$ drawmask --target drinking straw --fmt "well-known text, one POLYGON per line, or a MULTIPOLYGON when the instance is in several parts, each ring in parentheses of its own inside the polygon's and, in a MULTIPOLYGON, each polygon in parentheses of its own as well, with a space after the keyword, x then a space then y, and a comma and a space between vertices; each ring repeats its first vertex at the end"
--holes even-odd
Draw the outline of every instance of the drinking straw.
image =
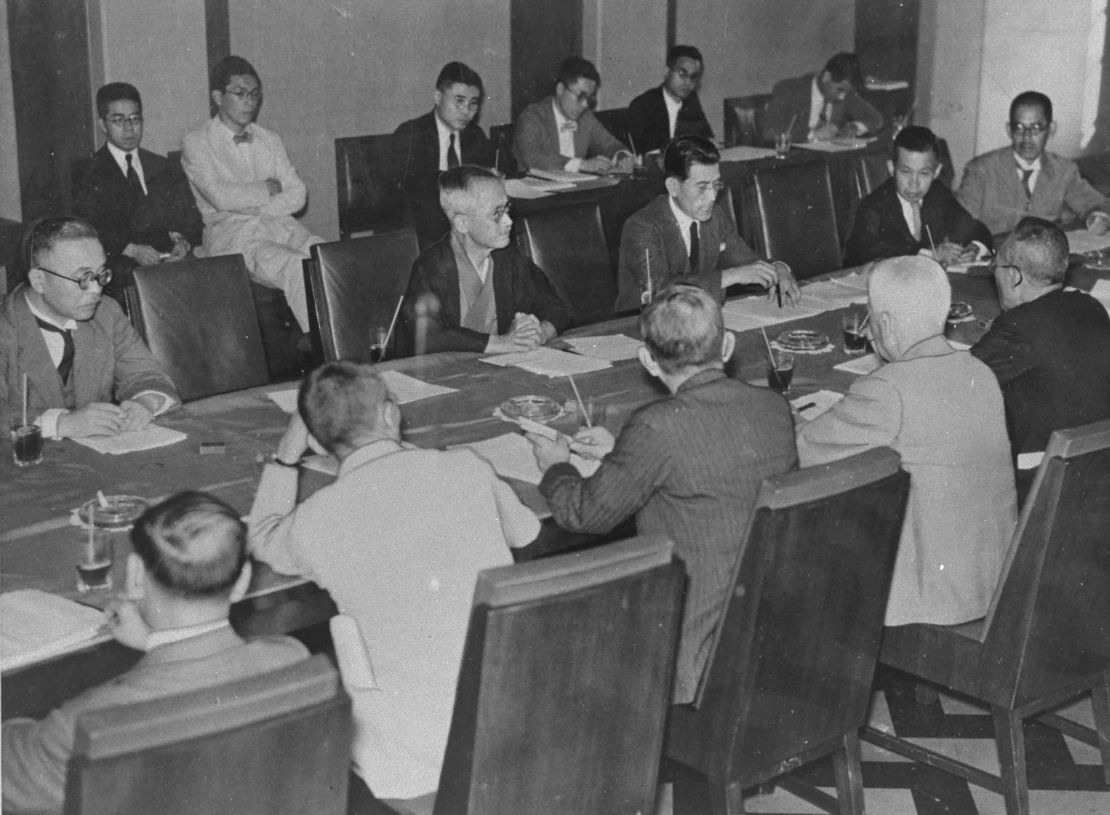
POLYGON ((644 251, 645 257, 645 263, 647 283, 646 290, 646 302, 650 303, 653 298, 653 289, 650 268, 650 255, 649 251, 646 247, 644 251))
POLYGON ((634 156, 638 154, 635 147, 631 132, 628 132, 628 138, 631 149, 634 156))
POLYGON ((27 426, 28 422, 28 376, 25 371, 22 375, 22 426, 27 426))
POLYGON ((90 564, 95 563, 95 535, 96 531, 95 520, 95 513, 96 509, 95 505, 90 505, 88 513, 89 523, 88 534, 86 544, 86 562, 90 564))
POLYGON ((785 132, 788 135, 792 133, 792 130, 797 118, 797 114, 795 114, 790 121, 789 125, 785 132))
POLYGON ((863 319, 859 324, 858 331, 862 332, 865 327, 869 321, 871 314, 869 310, 865 315, 863 319))
POLYGON ((568 374, 568 379, 573 390, 577 404, 579 413, 585 420, 587 428, 592 428, 592 420, 585 408, 584 404, 579 391, 573 379, 572 375, 568 374))
POLYGON ((500 150, 499 145, 495 151, 495 155, 494 170, 499 172, 499 156, 500 150))
POLYGON ((925 228, 929 241, 934 260, 938 259, 937 258, 936 248, 930 228, 926 223, 925 228))
POLYGON ((774 367, 775 363, 773 351, 766 333, 765 328, 761 326, 760 328, 765 344, 771 366, 774 367))
POLYGON ((390 340, 396 324, 403 301, 405 295, 401 295, 399 298, 384 340, 382 344, 382 354, 384 358, 386 348, 388 348, 390 340))
POLYGON ((108 500, 102 490, 97 490, 97 498, 99 506, 106 509, 109 508, 109 504, 108 500))

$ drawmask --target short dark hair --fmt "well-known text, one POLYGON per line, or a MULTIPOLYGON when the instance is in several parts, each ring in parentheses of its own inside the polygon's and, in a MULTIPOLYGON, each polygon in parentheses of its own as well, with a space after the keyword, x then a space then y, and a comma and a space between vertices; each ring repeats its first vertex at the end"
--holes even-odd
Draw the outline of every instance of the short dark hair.
POLYGON ((94 227, 87 221, 71 216, 47 216, 32 223, 25 234, 23 241, 23 258, 27 269, 37 266, 42 255, 49 252, 60 241, 85 239, 89 238, 98 239, 98 235, 94 227))
POLYGON ((665 147, 663 153, 663 163, 665 172, 667 176, 684 180, 688 178, 691 166, 695 164, 710 165, 718 164, 720 160, 720 154, 718 148, 708 139, 698 136, 684 136, 672 140, 665 147))
POLYGON ((252 65, 246 59, 232 55, 223 58, 213 66, 210 75, 210 90, 225 91, 233 76, 247 75, 254 78, 261 84, 260 76, 252 65))
POLYGON ((1065 280, 1069 257, 1069 243, 1064 231, 1056 224, 1044 219, 1028 215, 1018 222, 1007 241, 1013 245, 1021 255, 1023 263, 1021 271, 1039 285, 1046 286, 1062 284, 1065 280))
POLYGON ((903 128, 898 134, 894 141, 892 154, 895 161, 898 157, 898 150, 902 149, 915 153, 922 153, 931 152, 938 164, 940 160, 940 153, 939 140, 929 128, 914 125, 903 128))
POLYGON ((247 559, 246 527, 236 510, 211 494, 198 491, 187 491, 178 493, 146 510, 136 521, 131 533, 132 548, 142 561, 147 571, 160 586, 182 597, 210 597, 230 593, 247 559))
POLYGON ((593 63, 579 56, 569 56, 563 62, 558 70, 557 81, 567 87, 580 78, 592 81, 600 85, 601 81, 598 71, 593 63))
POLYGON ((849 52, 841 52, 830 58, 823 69, 829 73, 831 80, 838 83, 846 80, 850 82, 854 89, 859 90, 864 87, 864 79, 859 58, 857 54, 849 52))
POLYGON ((641 335, 646 346, 663 371, 669 374, 683 369, 723 365, 721 355, 724 327, 721 311, 715 300, 704 290, 688 284, 675 284, 661 290, 640 314, 641 335))
POLYGON ((108 114, 108 108, 112 102, 123 100, 133 101, 138 107, 141 113, 142 107, 142 100, 139 92, 131 83, 119 82, 113 82, 105 85, 98 89, 96 96, 96 105, 99 118, 104 119, 108 114))
POLYGON ((468 86, 476 87, 480 93, 483 92, 483 85, 480 75, 462 62, 455 61, 446 64, 441 70, 436 80, 436 89, 442 92, 447 91, 453 84, 462 84, 468 86))
POLYGON ((673 68, 677 61, 682 58, 687 58, 693 60, 704 66, 704 61, 701 53, 696 47, 688 45, 674 45, 668 50, 666 64, 668 68, 673 68))
POLYGON ((1051 100, 1046 94, 1036 91, 1029 90, 1018 94, 1013 100, 1010 106, 1009 117, 1011 124, 1015 122, 1015 116, 1018 108, 1025 106, 1039 106, 1044 114, 1046 121, 1050 123, 1053 121, 1053 109, 1051 100))
POLYGON ((358 438, 376 430, 377 407, 390 398, 388 386, 372 365, 348 360, 339 360, 323 364, 308 374, 302 383, 298 395, 298 411, 314 438, 332 454, 342 445, 353 445, 358 438))

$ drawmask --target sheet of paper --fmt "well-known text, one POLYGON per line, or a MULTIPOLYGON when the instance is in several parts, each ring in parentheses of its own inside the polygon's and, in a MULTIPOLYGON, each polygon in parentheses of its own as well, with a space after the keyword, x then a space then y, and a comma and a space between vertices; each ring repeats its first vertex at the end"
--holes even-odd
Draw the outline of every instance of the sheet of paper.
POLYGON ((774 149, 741 145, 724 149, 720 151, 720 160, 723 162, 736 162, 756 160, 771 157, 775 155, 774 149))
POLYGON ((860 375, 866 375, 878 369, 882 363, 877 354, 871 353, 834 366, 834 369, 860 375))
POLYGON ((842 399, 843 395, 834 391, 823 389, 806 396, 797 397, 790 402, 803 420, 809 421, 829 410, 832 406, 842 399))
POLYGON ((1087 229, 1066 232, 1069 244, 1069 252, 1075 254, 1084 254, 1088 252, 1110 248, 1110 233, 1097 236, 1087 229))
POLYGON ((563 171, 565 170, 543 170, 536 168, 531 168, 528 175, 549 181, 572 185, 582 182, 596 180, 596 176, 591 174, 563 171))
POLYGON ((1110 280, 1098 280, 1091 289, 1090 294, 1101 303, 1108 313, 1110 313, 1110 280))
POLYGON ((866 291, 839 284, 832 280, 826 280, 808 284, 802 288, 803 295, 810 298, 814 304, 822 303, 830 307, 826 310, 833 310, 867 303, 866 291))
MULTIPOLYGON (((530 183, 526 180, 516 179, 507 179, 504 183, 508 197, 520 199, 534 199, 550 196, 553 191, 550 187, 551 182, 544 182, 530 183)), ((573 185, 557 185, 561 188, 572 189, 573 185)))
MULTIPOLYGON (((380 371, 397 404, 405 404, 436 396, 457 392, 457 389, 427 383, 398 371, 380 371)), ((297 410, 297 396, 299 388, 292 388, 283 390, 268 392, 266 396, 285 412, 291 414, 297 410)))
POLYGON ((1040 466, 1044 456, 1044 451, 1038 451, 1040 452, 1020 453, 1017 458, 1017 468, 1020 470, 1028 470, 1035 469, 1040 466))
POLYGON ((339 461, 332 456, 321 454, 312 454, 302 458, 301 463, 302 468, 309 470, 313 470, 328 475, 333 476, 337 475, 339 467, 339 461))
POLYGON ((947 339, 950 346, 957 350, 969 350, 972 346, 957 340, 951 339, 947 339))
POLYGON ((168 446, 187 439, 186 433, 152 424, 142 430, 123 433, 116 436, 77 438, 72 440, 103 454, 117 455, 168 446))
POLYGON ((612 362, 636 358, 643 343, 621 334, 613 335, 586 337, 563 338, 565 342, 578 354, 612 362))
POLYGON ((0 620, 4 621, 0 629, 0 668, 5 671, 58 654, 92 639, 101 633, 105 618, 101 612, 59 596, 35 589, 22 589, 0 594, 0 620))
POLYGON ((801 148, 824 152, 840 152, 858 149, 864 147, 874 139, 850 138, 839 138, 828 141, 818 141, 801 143, 797 143, 796 146, 801 148))
POLYGON ((850 274, 835 277, 830 280, 835 285, 861 292, 866 299, 869 275, 867 271, 858 271, 850 274))
POLYGON ((280 409, 286 413, 291 414, 297 410, 298 387, 288 389, 268 392, 264 395, 273 401, 280 409))
POLYGON ((740 331, 769 326, 793 320, 807 318, 838 307, 837 303, 825 302, 812 295, 808 295, 804 288, 798 305, 793 306, 785 304, 781 309, 775 300, 761 296, 741 298, 726 302, 722 309, 725 327, 734 331, 740 331))
MULTIPOLYGON (((521 433, 509 433, 497 437, 465 445, 459 445, 473 450, 489 462, 500 476, 538 485, 542 478, 542 473, 536 463, 532 445, 521 433)), ((599 461, 584 458, 572 453, 571 462, 585 478, 592 475, 600 465, 599 461)))
POLYGON ((547 376, 552 378, 583 374, 612 367, 610 362, 544 347, 531 351, 506 354, 484 358, 479 361, 503 367, 514 366, 538 375, 547 376))

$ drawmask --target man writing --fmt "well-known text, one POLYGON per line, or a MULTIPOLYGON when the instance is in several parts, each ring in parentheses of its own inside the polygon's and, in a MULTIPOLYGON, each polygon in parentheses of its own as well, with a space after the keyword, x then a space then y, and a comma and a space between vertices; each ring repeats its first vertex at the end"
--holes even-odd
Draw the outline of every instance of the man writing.
MULTIPOLYGON (((352 693, 356 726, 353 749, 356 772, 379 798, 412 798, 436 789, 451 720, 456 684, 470 613, 471 598, 478 571, 512 563, 509 547, 526 546, 539 532, 539 522, 484 460, 468 450, 424 450, 401 443, 401 413, 381 377, 368 365, 342 361, 325 364, 306 377, 298 396, 298 410, 263 473, 249 522, 252 553, 281 573, 304 575, 326 588, 342 612, 355 618, 365 636, 376 690, 352 693), (297 463, 309 444, 309 435, 340 461, 337 480, 297 505, 297 463)), ((352 790, 352 803, 372 797, 357 783, 352 790)))
POLYGON ((698 285, 719 302, 723 301, 725 289, 733 285, 754 285, 766 288, 771 298, 778 292, 790 302, 795 302, 800 294, 789 266, 782 261, 770 262, 762 259, 743 242, 731 218, 717 201, 722 185, 719 166, 720 154, 713 143, 701 137, 683 137, 670 142, 663 154, 667 194, 659 196, 628 219, 623 227, 619 258, 617 312, 633 309, 673 282, 698 285))
POLYGON ((634 514, 637 534, 660 533, 672 539, 689 572, 689 585, 676 669, 674 701, 687 704, 695 698, 761 480, 796 468, 797 460, 789 406, 779 394, 729 378, 722 369, 734 348, 734 335, 724 331, 721 311, 709 293, 690 285, 677 285, 661 290, 639 317, 644 346, 638 355, 644 368, 665 385, 670 394, 635 411, 616 439, 602 426, 580 431, 572 444, 529 434, 543 477, 540 488, 558 525, 573 532, 604 533, 634 514), (571 450, 603 461, 593 477, 583 478, 569 461, 571 450))
POLYGON ((131 534, 133 553, 128 556, 129 585, 134 593, 127 599, 113 601, 106 610, 107 624, 118 642, 146 653, 130 670, 105 685, 91 689, 58 708, 41 721, 14 719, 3 722, 3 812, 22 813, 62 812, 68 760, 74 751, 75 721, 83 712, 180 694, 285 667, 309 656, 303 645, 288 637, 263 637, 246 642, 235 633, 228 620, 231 603, 244 594, 251 575, 245 545, 245 528, 234 509, 205 492, 182 492, 147 510, 136 522, 131 534))
POLYGON ((1045 149, 1056 128, 1051 100, 1044 94, 1034 91, 1026 91, 1013 98, 1007 130, 1011 144, 972 159, 966 166, 957 195, 964 207, 996 234, 1011 230, 1021 218, 1031 215, 1060 223, 1080 218, 1094 234, 1105 234, 1110 227, 1110 201, 1082 178, 1075 163, 1045 149))
POLYGON ((309 328, 302 262, 308 255, 310 246, 323 240, 313 235, 292 216, 306 204, 306 188, 289 159, 280 137, 254 122, 262 105, 262 87, 258 74, 248 61, 231 55, 218 62, 210 74, 211 99, 217 114, 200 128, 185 135, 183 142, 183 166, 194 191, 205 225, 205 249, 209 255, 243 254, 251 279, 267 287, 281 289, 303 333, 309 328))
POLYGON ((712 140, 713 132, 706 118, 697 93, 704 70, 704 61, 698 48, 686 45, 675 45, 668 51, 666 63, 667 70, 662 85, 644 92, 630 103, 628 111, 630 147, 642 154, 660 150, 672 139, 681 136, 697 136, 712 140))
POLYGON ((533 349, 557 336, 569 323, 568 311, 542 271, 510 244, 512 223, 505 186, 496 174, 483 168, 465 165, 443 172, 439 178, 440 202, 452 231, 424 251, 414 263, 405 299, 409 307, 402 337, 411 338, 415 331, 414 307, 433 295, 438 307, 428 320, 425 350, 429 353, 450 350, 502 353, 533 349))
POLYGON ((853 53, 839 53, 830 58, 821 72, 782 80, 774 86, 765 117, 764 139, 773 143, 777 135, 789 132, 791 141, 798 142, 831 140, 840 137, 856 137, 881 130, 884 123, 883 115, 861 98, 859 92, 865 86, 858 56, 853 53))
POLYGON ((912 481, 901 535, 886 616, 887 626, 920 622, 953 626, 985 615, 1008 549, 1016 519, 1016 501, 1001 394, 987 367, 966 352, 955 350, 942 335, 952 294, 945 272, 932 259, 916 256, 880 260, 871 272, 868 292, 871 340, 884 364, 872 373, 856 380, 840 402, 824 414, 798 427, 798 451, 802 466, 813 466, 885 444, 899 453, 912 481))
POLYGON ((523 168, 551 171, 557 170, 598 173, 631 172, 634 163, 631 153, 597 119, 592 110, 601 78, 592 62, 577 56, 570 56, 560 66, 554 95, 527 106, 515 123, 513 149, 518 164, 523 168))
POLYGON ((29 264, 28 280, 0 300, 0 408, 10 415, 21 408, 23 374, 27 376, 29 412, 37 416, 45 437, 79 437, 116 434, 145 427, 153 418, 181 404, 174 387, 115 301, 101 296, 112 276, 96 232, 88 223, 71 217, 44 218, 30 229, 24 243, 29 264))
POLYGON ((151 265, 184 258, 202 239, 203 222, 187 180, 176 162, 141 148, 143 133, 143 108, 139 91, 131 84, 114 81, 97 90, 96 102, 99 126, 107 142, 79 167, 74 186, 74 212, 96 228, 114 276, 106 292, 120 301, 133 265, 151 265))

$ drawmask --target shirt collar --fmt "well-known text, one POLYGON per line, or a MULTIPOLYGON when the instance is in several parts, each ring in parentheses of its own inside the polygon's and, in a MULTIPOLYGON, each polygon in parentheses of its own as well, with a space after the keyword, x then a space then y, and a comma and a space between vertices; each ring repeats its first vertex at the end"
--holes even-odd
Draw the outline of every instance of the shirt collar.
POLYGON ((691 376, 681 383, 676 392, 683 392, 690 389, 695 388, 726 377, 725 371, 721 368, 711 368, 701 370, 691 376))
MULTIPOLYGON (((218 126, 217 129, 223 139, 234 145, 233 139, 237 135, 217 114, 212 121, 218 126)), ((251 134, 252 141, 255 137, 254 130, 255 125, 252 121, 242 132, 251 134)))
MULTIPOLYGON (((684 236, 689 232, 689 226, 695 220, 685 213, 681 209, 677 204, 673 196, 668 195, 668 202, 673 213, 677 221, 681 231, 684 236)), ((700 234, 700 224, 699 226, 699 236, 700 234)))
POLYGON ((438 113, 433 110, 433 116, 439 135, 441 143, 448 143, 451 133, 455 132, 439 117, 438 113))
POLYGON ((156 648, 190 639, 231 626, 227 618, 221 619, 195 625, 175 628, 154 630, 148 637, 145 645, 145 649, 148 653, 156 648))
POLYGON ((1023 159, 1015 152, 1013 155, 1017 164, 1021 169, 1039 171, 1042 169, 1042 162, 1043 154, 1031 163, 1027 162, 1023 159))
POLYGON ((572 121, 565 116, 559 107, 557 100, 552 96, 552 103, 556 126, 557 131, 561 131, 564 123, 572 121))
POLYGON ((41 320, 64 330, 71 331, 75 330, 79 327, 77 321, 73 319, 69 319, 59 322, 55 319, 45 314, 34 305, 29 296, 25 296, 26 302, 32 315, 41 320))
POLYGON ((105 142, 110 153, 115 159, 117 164, 124 173, 126 173, 126 155, 133 155, 133 166, 135 166, 137 172, 139 169, 138 147, 133 151, 123 151, 110 142, 105 142))

